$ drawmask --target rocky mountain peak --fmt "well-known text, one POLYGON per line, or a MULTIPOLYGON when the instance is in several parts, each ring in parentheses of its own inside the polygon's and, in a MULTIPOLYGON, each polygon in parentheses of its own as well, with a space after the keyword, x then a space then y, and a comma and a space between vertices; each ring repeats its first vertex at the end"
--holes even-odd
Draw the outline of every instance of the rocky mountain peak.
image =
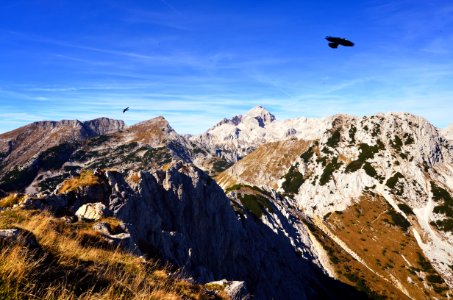
POLYGON ((83 122, 84 127, 87 128, 88 131, 94 135, 103 135, 115 132, 122 130, 126 127, 124 121, 120 120, 111 119, 103 117, 102 118, 98 118, 93 120, 83 122))
POLYGON ((249 120, 253 120, 254 122, 258 122, 259 127, 264 127, 272 122, 276 119, 274 115, 272 114, 262 106, 256 106, 247 112, 243 117, 243 122, 247 122, 249 120))
POLYGON ((148 120, 139 123, 129 127, 124 131, 129 134, 129 136, 132 141, 145 143, 154 146, 161 145, 165 143, 169 140, 177 139, 179 135, 175 131, 170 125, 168 121, 162 116, 158 116, 158 117, 148 120))

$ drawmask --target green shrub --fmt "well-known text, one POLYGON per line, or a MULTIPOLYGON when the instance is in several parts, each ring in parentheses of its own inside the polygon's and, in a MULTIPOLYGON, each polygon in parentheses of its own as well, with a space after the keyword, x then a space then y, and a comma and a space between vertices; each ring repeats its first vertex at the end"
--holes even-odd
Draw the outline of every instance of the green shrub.
POLYGON ((388 179, 386 183, 387 186, 392 189, 395 188, 396 184, 397 184, 398 180, 404 178, 404 177, 400 172, 396 172, 393 176, 388 179))
POLYGON ((420 266, 424 272, 431 273, 435 272, 435 271, 430 262, 427 260, 425 258, 421 253, 417 252, 418 260, 417 262, 420 266))
POLYGON ((373 166, 368 162, 365 162, 363 166, 364 171, 365 169, 366 174, 370 176, 371 177, 372 177, 376 178, 377 176, 377 172, 373 166))
POLYGON ((304 182, 303 175, 297 170, 298 164, 295 165, 290 167, 289 172, 282 177, 286 180, 282 183, 282 187, 285 192, 288 193, 296 194, 303 183, 304 182))
POLYGON ((328 182, 329 182, 334 171, 339 169, 342 164, 341 162, 338 162, 338 157, 334 157, 332 161, 325 167, 323 173, 320 178, 320 185, 324 185, 328 182))
POLYGON ((244 184, 235 184, 235 185, 228 187, 225 191, 225 193, 229 193, 228 192, 240 190, 242 188, 248 188, 258 192, 269 197, 272 197, 272 194, 268 191, 262 189, 256 186, 252 186, 244 184))
POLYGON ((9 155, 8 154, 7 152, 0 152, 0 162, 9 155))
POLYGON ((401 147, 403 146, 403 143, 400 137, 396 135, 393 141, 391 141, 391 144, 393 148, 399 152, 401 151, 401 147))
POLYGON ((405 139, 404 144, 407 145, 413 144, 415 141, 411 134, 407 133, 405 133, 404 137, 405 139))
POLYGON ((138 143, 136 142, 132 142, 132 143, 120 145, 121 146, 116 147, 114 151, 118 154, 121 154, 128 153, 134 149, 138 146, 138 143))
POLYGON ((314 148, 312 145, 311 147, 301 155, 302 160, 306 163, 308 163, 310 159, 313 155, 314 153, 313 148, 314 148))
POLYGON ((387 213, 391 218, 394 225, 396 225, 402 228, 403 230, 404 231, 408 231, 407 230, 410 226, 410 224, 401 214, 397 212, 392 208, 392 209, 388 210, 387 213))
POLYGON ((337 129, 327 141, 326 144, 328 146, 334 148, 337 146, 340 141, 341 137, 340 129, 337 129))
POLYGON ((321 151, 322 152, 326 154, 335 154, 331 151, 326 147, 323 147, 321 151))
POLYGON ((451 218, 446 218, 446 219, 435 221, 432 222, 432 225, 435 225, 438 229, 443 231, 446 232, 452 232, 453 234, 453 219, 451 218))
POLYGON ((373 130, 371 134, 372 137, 377 137, 380 133, 381 132, 380 128, 380 124, 376 123, 375 125, 374 123, 374 127, 373 130))
POLYGON ((241 202, 247 210, 259 219, 263 214, 265 209, 269 211, 273 213, 273 209, 271 204, 269 200, 265 197, 260 195, 241 194, 240 193, 239 198, 241 202))
POLYGON ((442 220, 438 220, 432 223, 440 230, 447 232, 453 232, 453 199, 448 191, 438 186, 433 182, 431 180, 431 190, 433 195, 433 199, 438 205, 434 206, 433 212, 437 214, 443 214, 446 218, 442 220))
POLYGON ((399 204, 398 205, 399 209, 405 213, 407 215, 415 215, 412 209, 407 205, 403 203, 399 204))
POLYGON ((453 199, 447 190, 444 189, 438 186, 432 181, 429 183, 431 184, 431 188, 433 195, 433 200, 437 201, 444 200, 444 201, 453 203, 453 199))
MULTIPOLYGON (((377 153, 381 150, 386 148, 380 140, 379 139, 376 144, 376 145, 371 146, 367 144, 363 143, 359 145, 359 149, 360 151, 358 159, 349 163, 345 170, 345 171, 349 173, 354 172, 360 169, 367 159, 372 159, 376 153, 377 153)), ((369 172, 373 173, 371 165, 370 165, 366 170, 364 166, 366 173, 368 168, 369 172)), ((371 177, 373 177, 377 176, 377 172, 376 175, 371 177)), ((376 172, 375 169, 374 172, 376 172)))
POLYGON ((440 284, 444 283, 444 281, 441 276, 440 276, 437 274, 428 274, 426 277, 428 281, 432 283, 436 283, 440 284))
POLYGON ((356 160, 351 162, 346 166, 345 170, 347 173, 351 173, 356 171, 360 169, 362 167, 363 161, 359 160, 356 160))
POLYGON ((172 161, 172 157, 171 155, 166 147, 162 147, 156 148, 148 147, 147 146, 146 151, 143 155, 142 160, 145 164, 148 164, 153 162, 158 164, 159 165, 164 165, 172 161))

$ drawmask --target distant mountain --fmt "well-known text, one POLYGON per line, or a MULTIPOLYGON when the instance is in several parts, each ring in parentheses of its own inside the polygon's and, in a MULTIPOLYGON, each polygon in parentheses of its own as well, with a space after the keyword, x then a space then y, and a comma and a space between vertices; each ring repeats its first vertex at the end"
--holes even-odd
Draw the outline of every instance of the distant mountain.
POLYGON ((249 153, 264 143, 279 141, 292 138, 316 139, 320 137, 323 132, 330 124, 329 118, 321 119, 317 119, 299 118, 280 121, 276 120, 275 116, 262 107, 258 106, 249 111, 244 115, 239 115, 232 118, 223 120, 203 134, 191 137, 191 141, 203 148, 208 149, 209 153, 214 154, 221 152, 221 156, 230 161, 236 161, 249 153))
POLYGON ((125 125, 123 121, 104 118, 97 119, 83 122, 77 120, 49 121, 35 122, 6 133, 0 134, 0 186, 6 190, 15 189, 20 189, 28 185, 34 177, 40 167, 40 161, 44 161, 44 169, 51 168, 56 164, 58 168, 70 153, 74 150, 76 144, 93 137, 118 131, 124 129, 125 125), (50 153, 45 152, 52 148, 56 154, 56 157, 49 156, 50 153), (14 181, 21 182, 15 185, 14 181))
POLYGON ((49 148, 64 142, 75 141, 79 141, 96 136, 110 133, 122 130, 125 126, 123 121, 104 118, 97 119, 83 122, 76 120, 48 121, 36 122, 6 133, 0 134, 0 151, 2 159, 2 163, 21 163, 29 159, 35 155, 49 148))

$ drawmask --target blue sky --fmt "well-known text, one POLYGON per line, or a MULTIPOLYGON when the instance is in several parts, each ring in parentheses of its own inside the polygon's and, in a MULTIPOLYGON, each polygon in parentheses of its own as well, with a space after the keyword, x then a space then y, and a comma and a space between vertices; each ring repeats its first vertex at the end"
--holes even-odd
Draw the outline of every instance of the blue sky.
POLYGON ((280 119, 300 116, 321 117, 338 113, 361 115, 392 111, 406 111, 423 116, 440 128, 453 122, 453 3, 444 0, 354 1, 242 1, 132 0, 102 0, 80 1, 56 0, 1 0, 0 5, 0 133, 39 120, 79 119, 86 120, 102 116, 123 119, 130 125, 162 114, 179 133, 200 133, 222 118, 242 113, 257 105, 264 105, 280 119), (355 47, 330 49, 323 37, 328 35, 346 37, 356 43, 355 47), (124 115, 121 110, 129 105, 132 109, 124 115))

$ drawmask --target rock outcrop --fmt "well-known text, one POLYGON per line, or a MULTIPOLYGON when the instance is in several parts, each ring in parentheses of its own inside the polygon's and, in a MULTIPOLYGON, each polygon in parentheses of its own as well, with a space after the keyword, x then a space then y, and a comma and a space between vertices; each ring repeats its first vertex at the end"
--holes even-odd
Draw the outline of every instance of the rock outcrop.
MULTIPOLYGON (((108 171, 104 174, 106 183, 111 191, 105 213, 109 213, 124 223, 126 231, 131 236, 112 236, 107 229, 99 225, 97 229, 105 233, 105 237, 133 248, 139 246, 132 251, 139 251, 145 255, 161 257, 182 268, 183 272, 194 278, 199 282, 208 282, 225 278, 230 281, 244 281, 249 291, 259 299, 283 298, 290 299, 335 298, 335 291, 358 296, 356 292, 328 277, 308 255, 300 255, 291 244, 292 240, 282 233, 291 228, 285 225, 285 217, 276 211, 278 217, 268 216, 269 222, 274 222, 274 226, 268 226, 247 213, 242 218, 236 214, 224 192, 207 174, 190 164, 178 162, 172 164, 166 172, 160 171, 152 173, 142 171, 137 174, 138 178, 124 177, 120 172, 108 171), (276 219, 285 229, 279 233, 276 219)), ((72 205, 73 209, 86 211, 87 205, 81 204, 79 208, 72 205)), ((82 188, 77 197, 84 198, 82 188)), ((78 203, 71 200, 67 198, 66 203, 78 203)), ((59 197, 69 197, 69 193, 59 197)), ((298 246, 304 247, 300 240, 298 246)))
POLYGON ((97 118, 97 119, 86 121, 82 123, 88 135, 92 137, 93 136, 103 135, 112 133, 120 131, 124 129, 125 129, 126 126, 124 122, 125 121, 106 118, 97 118))
POLYGON ((441 132, 449 141, 453 142, 453 123, 451 124, 446 128, 442 129, 441 132))
POLYGON ((95 221, 107 216, 106 211, 106 207, 103 203, 99 202, 95 203, 91 203, 85 204, 78 208, 75 214, 78 218, 83 220, 83 219, 95 221))

